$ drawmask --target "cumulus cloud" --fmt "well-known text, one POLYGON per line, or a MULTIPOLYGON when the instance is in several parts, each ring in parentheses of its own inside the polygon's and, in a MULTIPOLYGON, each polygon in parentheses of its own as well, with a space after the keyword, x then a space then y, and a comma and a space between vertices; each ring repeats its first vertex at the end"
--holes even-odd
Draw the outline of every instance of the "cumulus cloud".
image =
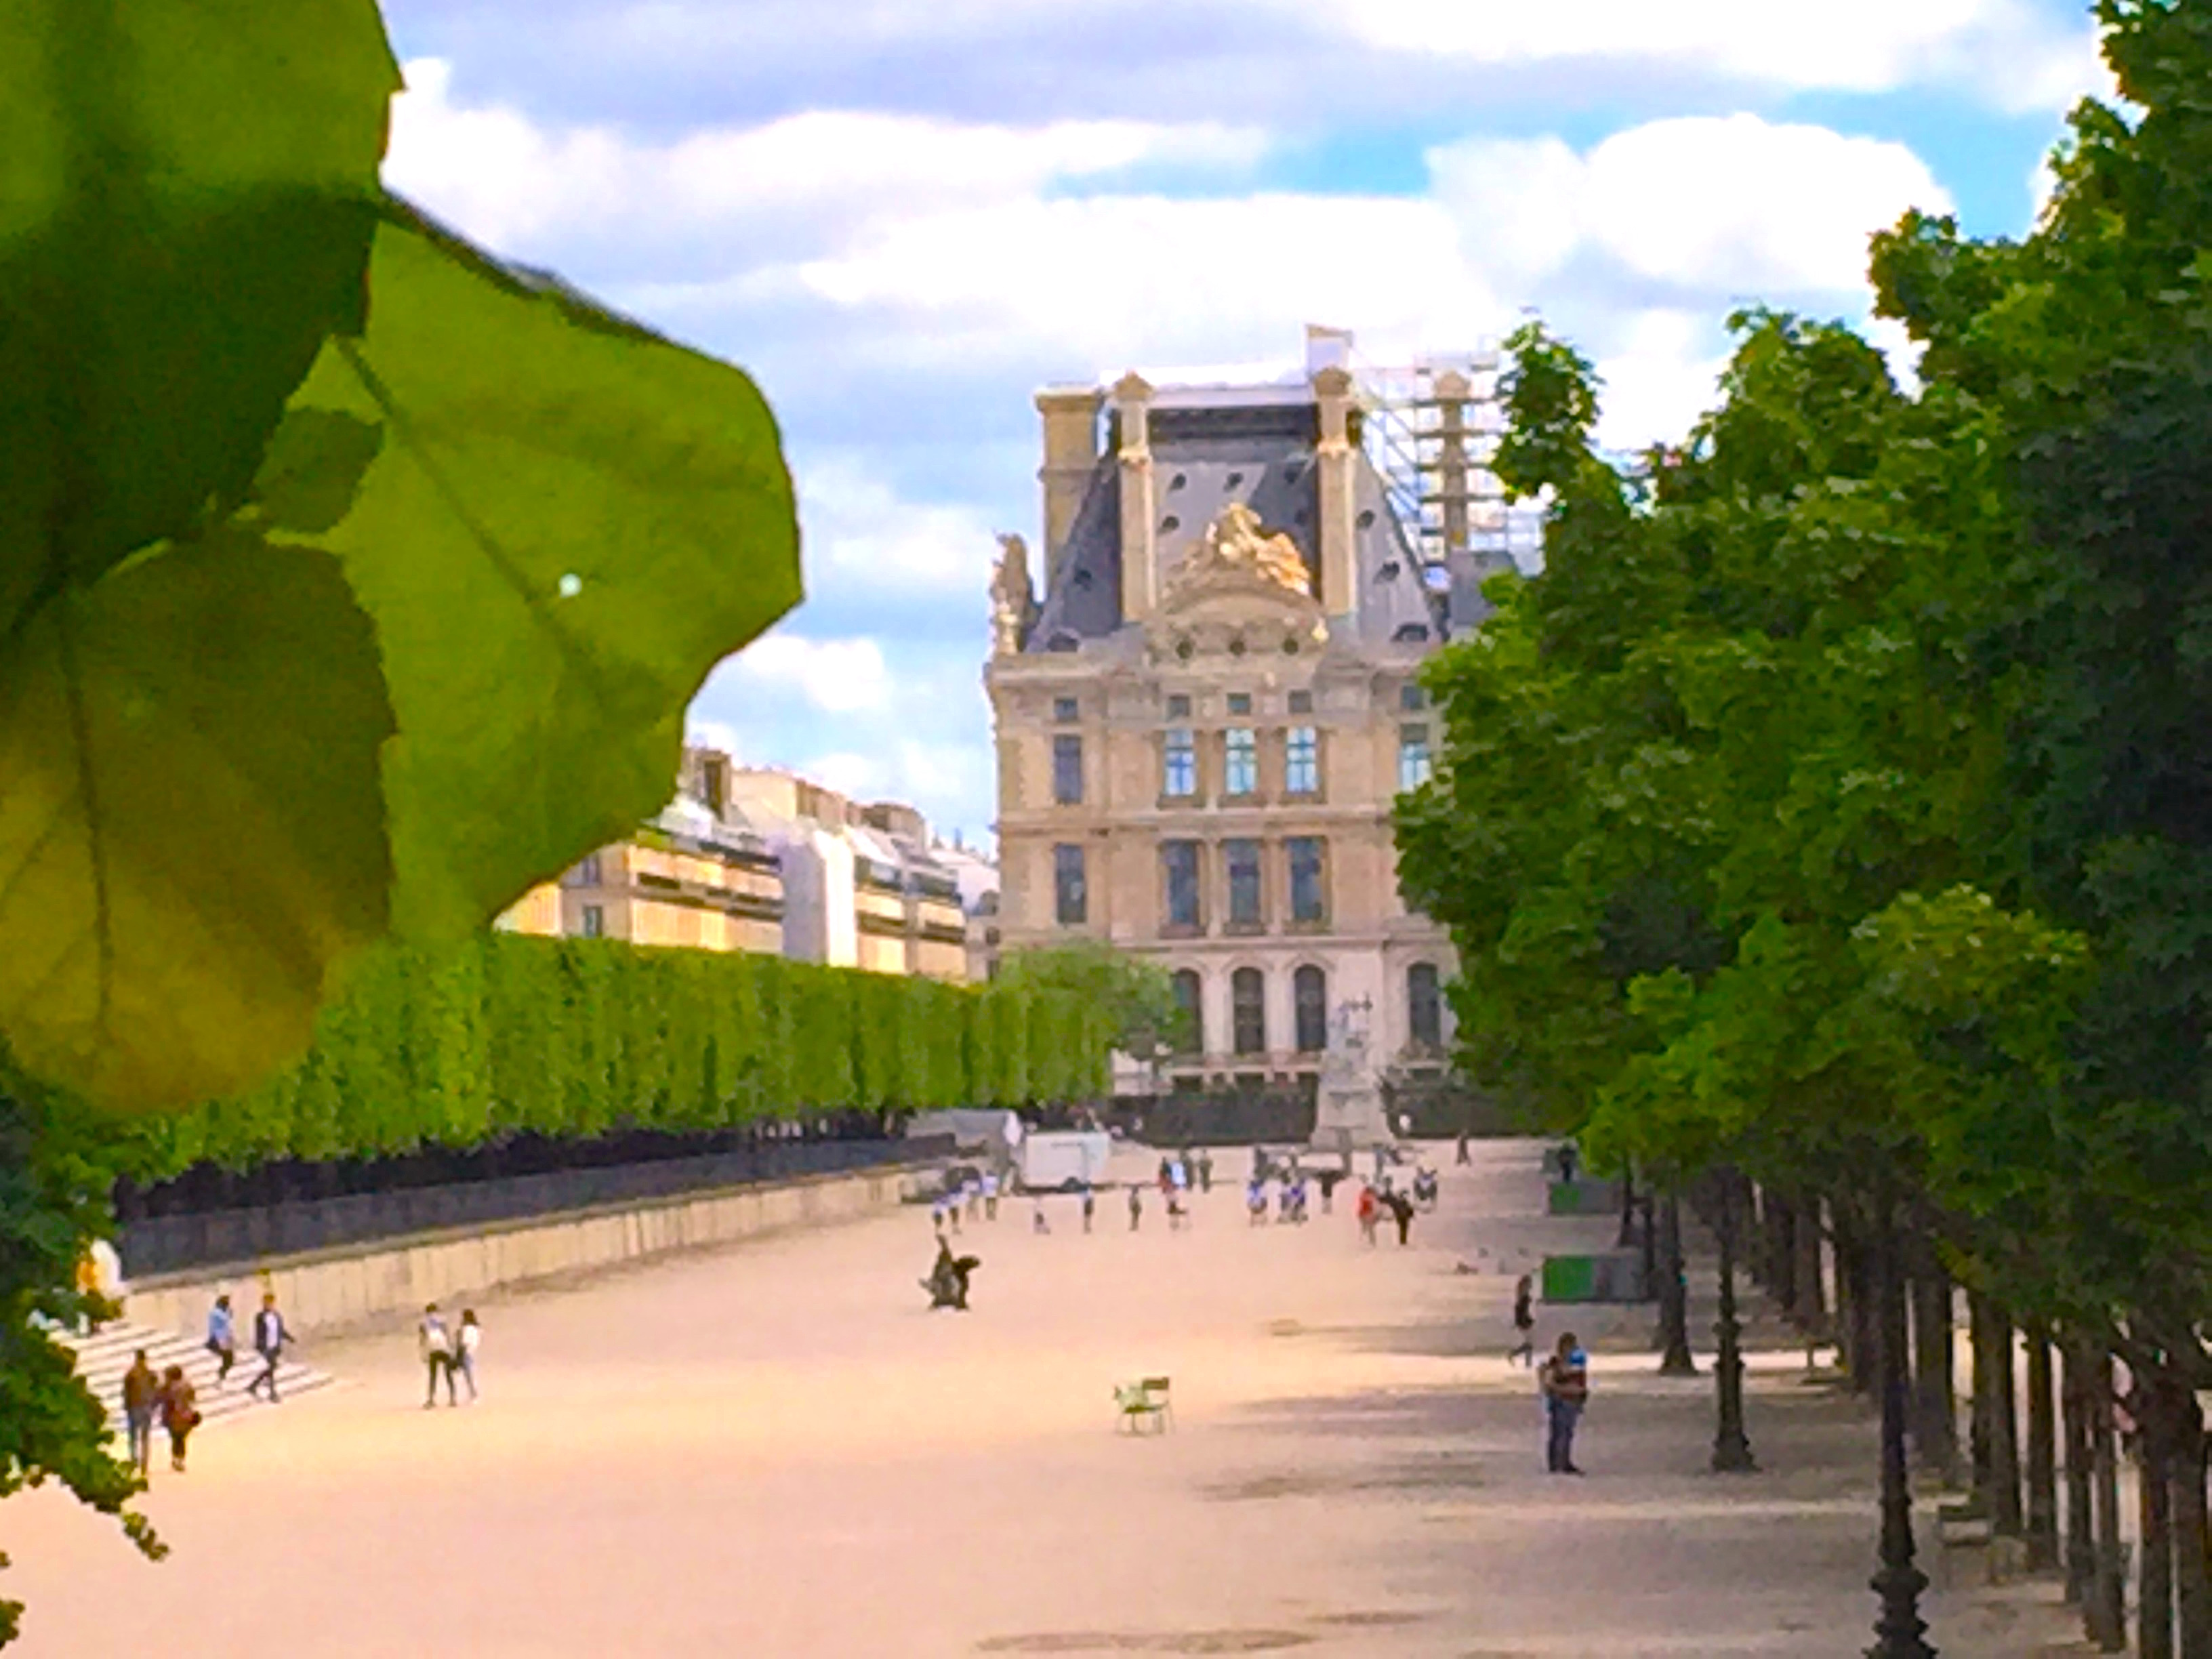
POLYGON ((952 589, 974 597, 982 592, 997 548, 984 514, 967 504, 918 502, 902 497, 860 455, 842 451, 817 456, 799 465, 797 483, 803 538, 811 579, 849 584, 862 592, 919 588, 952 589))
POLYGON ((797 696, 816 709, 830 714, 851 714, 882 709, 889 701, 892 682, 879 644, 871 637, 819 640, 780 630, 757 640, 727 666, 738 682, 753 688, 797 696))
POLYGON ((1658 120, 1617 132, 1580 155, 1556 138, 1505 142, 1476 137, 1431 150, 1428 159, 1437 195, 1459 216, 1469 260, 1489 261, 1532 295, 1579 255, 1595 253, 1632 274, 1696 292, 1793 294, 1854 289, 1863 280, 1869 234, 1893 222, 1907 206, 1946 211, 1952 200, 1923 161, 1904 144, 1739 114, 1658 120))

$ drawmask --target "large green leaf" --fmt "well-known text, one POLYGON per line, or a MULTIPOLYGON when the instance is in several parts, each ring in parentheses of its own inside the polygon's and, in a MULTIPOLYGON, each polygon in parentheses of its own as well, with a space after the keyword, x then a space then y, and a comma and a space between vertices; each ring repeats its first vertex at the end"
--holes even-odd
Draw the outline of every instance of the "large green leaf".
POLYGON ((58 593, 29 617, 0 660, 0 1028, 27 1069, 110 1103, 175 1105, 245 1090, 307 1041, 332 965, 385 932, 390 878, 377 763, 392 721, 370 627, 329 555, 233 529, 133 562, 89 588, 58 593))
POLYGON ((708 671, 797 603, 800 590, 793 493, 769 410, 744 375, 599 310, 563 289, 518 276, 395 204, 378 228, 371 268, 372 303, 365 336, 332 342, 295 399, 292 420, 314 416, 339 451, 365 428, 382 428, 382 447, 361 475, 351 511, 319 539, 337 554, 377 629, 398 732, 384 756, 398 930, 418 937, 477 928, 530 884, 629 829, 665 803, 678 760, 684 712, 708 671))
POLYGON ((389 100, 399 80, 372 0, 0 0, 0 634, 42 594, 88 581, 159 538, 183 535, 245 487, 287 399, 333 328, 358 327, 389 100))

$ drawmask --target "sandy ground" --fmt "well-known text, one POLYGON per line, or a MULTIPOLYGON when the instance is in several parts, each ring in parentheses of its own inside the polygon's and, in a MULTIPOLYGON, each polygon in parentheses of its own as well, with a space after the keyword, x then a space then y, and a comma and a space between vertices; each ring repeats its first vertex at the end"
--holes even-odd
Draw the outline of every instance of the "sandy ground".
MULTIPOLYGON (((781 1238, 479 1306, 487 1328, 480 1404, 424 1412, 410 1336, 327 1344, 307 1357, 348 1384, 206 1433, 185 1478, 161 1474, 145 1507, 175 1551, 161 1566, 140 1562, 110 1524, 44 1491, 0 1509, 0 1539, 15 1559, 0 1588, 30 1602, 25 1659, 158 1654, 180 1659, 261 1647, 346 1659, 449 1653, 506 1659, 697 1654, 775 1656, 1309 1652, 1330 1656, 1858 1655, 1871 1638, 1872 1427, 1863 1411, 1801 1381, 1802 1356, 1774 1355, 1754 1376, 1750 1423, 1765 1474, 1710 1475, 1710 1385, 1653 1378, 1641 1310, 1574 1322, 1599 1349, 1580 1482, 1545 1476, 1533 1385, 1501 1358, 1519 1253, 1601 1241, 1610 1223, 1540 1218, 1537 1148, 1492 1143, 1468 1171, 1434 1148, 1445 1196, 1407 1249, 1362 1247, 1346 1203, 1303 1228, 1246 1225, 1235 1152, 1187 1232, 1170 1235, 1155 1197, 1133 1235, 1118 1192, 1103 1195, 1096 1235, 1083 1236, 1071 1200, 1051 1204, 1052 1234, 1032 1237, 1025 1203, 967 1231, 982 1262, 970 1314, 927 1313, 916 1282, 933 1249, 926 1211, 781 1238), (1149 1373, 1174 1378, 1175 1432, 1141 1439, 1117 1432, 1112 1385, 1149 1373)), ((1961 1589, 1932 1599, 1933 1636, 1947 1655, 2026 1655, 2057 1621, 2042 1591, 1996 1597, 1961 1589)), ((1540 1335, 1555 1334, 1569 1310, 1543 1310, 1540 1335)))

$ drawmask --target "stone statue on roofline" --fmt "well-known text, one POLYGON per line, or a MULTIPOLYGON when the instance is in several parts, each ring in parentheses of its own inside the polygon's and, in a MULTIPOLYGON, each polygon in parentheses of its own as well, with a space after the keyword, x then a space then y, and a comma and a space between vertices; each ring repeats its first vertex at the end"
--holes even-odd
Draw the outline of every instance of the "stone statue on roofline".
POLYGON ((1019 534, 1003 534, 999 537, 1000 552, 995 564, 990 589, 994 650, 996 654, 1015 654, 1022 649, 1038 609, 1030 573, 1026 544, 1019 534))
POLYGON ((1228 503, 1206 529, 1200 544, 1178 566, 1168 580, 1170 599, 1228 580, 1270 586, 1303 596, 1312 595, 1310 577, 1303 556, 1287 534, 1267 532, 1256 512, 1241 501, 1228 503))

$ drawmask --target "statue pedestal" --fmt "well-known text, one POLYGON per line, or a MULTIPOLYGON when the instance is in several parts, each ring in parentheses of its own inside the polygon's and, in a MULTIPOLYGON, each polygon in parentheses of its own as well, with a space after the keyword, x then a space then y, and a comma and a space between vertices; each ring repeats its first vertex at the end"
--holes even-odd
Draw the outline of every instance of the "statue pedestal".
POLYGON ((1379 1091, 1370 1086, 1332 1089, 1325 1081, 1318 1097, 1316 1123, 1310 1144, 1318 1150, 1346 1153, 1396 1143, 1379 1091))

